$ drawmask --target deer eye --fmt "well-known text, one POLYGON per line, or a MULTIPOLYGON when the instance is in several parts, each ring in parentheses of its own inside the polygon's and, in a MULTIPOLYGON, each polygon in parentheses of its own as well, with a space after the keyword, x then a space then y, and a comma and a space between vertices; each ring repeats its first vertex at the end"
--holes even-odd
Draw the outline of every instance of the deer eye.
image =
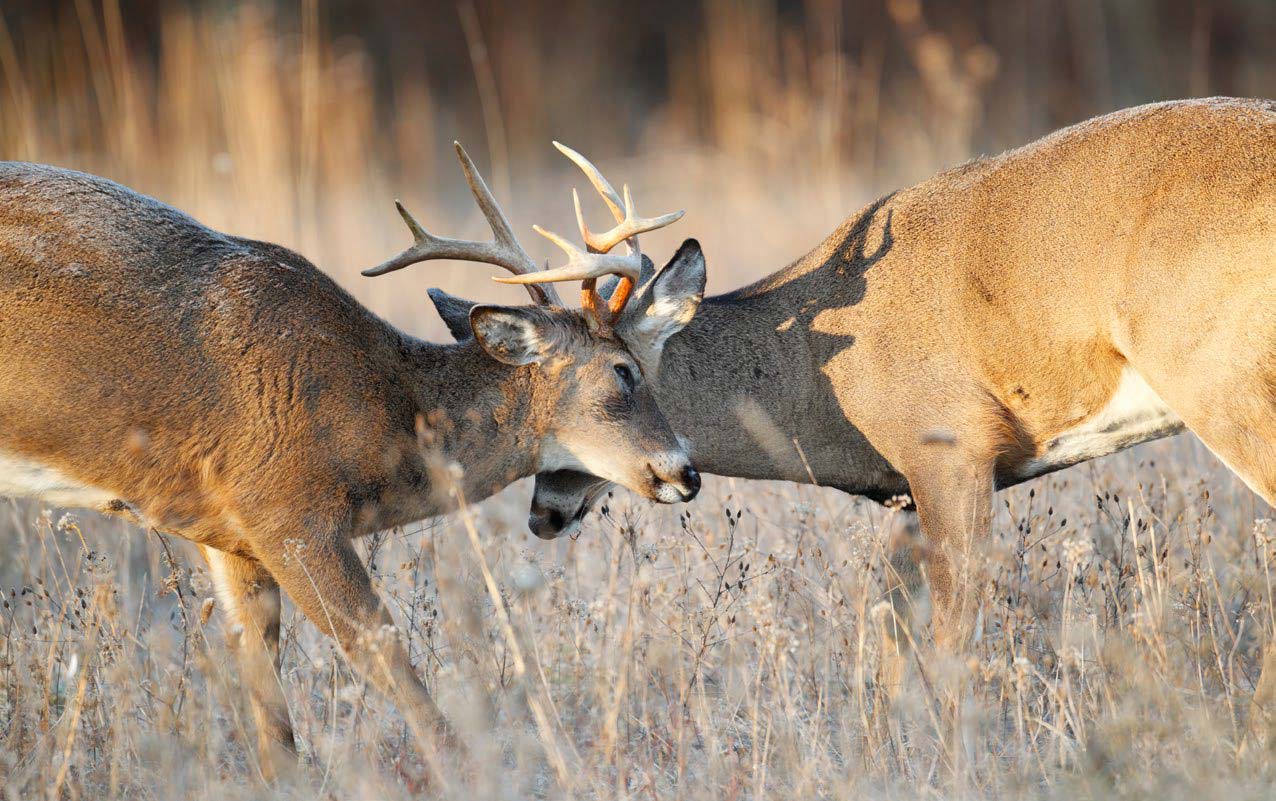
POLYGON ((616 363, 613 368, 617 377, 619 384, 624 392, 629 393, 633 391, 636 382, 634 374, 627 364, 621 363, 616 363))

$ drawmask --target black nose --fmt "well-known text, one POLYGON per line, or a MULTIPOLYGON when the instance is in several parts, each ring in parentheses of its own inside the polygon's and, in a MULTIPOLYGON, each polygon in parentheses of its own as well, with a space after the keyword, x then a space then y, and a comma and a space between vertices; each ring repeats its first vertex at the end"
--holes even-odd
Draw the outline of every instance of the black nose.
POLYGON ((544 511, 533 509, 528 520, 528 525, 533 534, 539 538, 549 540, 555 539, 561 532, 565 523, 565 519, 562 513, 556 509, 552 509, 544 511))
POLYGON ((699 472, 689 465, 683 469, 681 477, 681 482, 687 491, 684 500, 688 501, 694 498, 698 493, 701 487, 701 478, 699 472))

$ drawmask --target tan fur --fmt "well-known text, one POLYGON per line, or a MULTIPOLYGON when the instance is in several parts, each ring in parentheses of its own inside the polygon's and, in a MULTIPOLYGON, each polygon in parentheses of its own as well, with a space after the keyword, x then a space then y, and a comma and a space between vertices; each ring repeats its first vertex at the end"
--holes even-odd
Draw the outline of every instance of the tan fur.
MULTIPOLYGON (((704 301, 694 322, 669 340, 662 357, 658 399, 677 429, 690 439, 697 467, 709 473, 815 482, 883 500, 904 492, 912 495, 930 546, 927 569, 943 636, 959 638, 971 587, 953 571, 969 560, 972 536, 987 531, 993 490, 1072 463, 1036 464, 1057 438, 1099 417, 1127 376, 1135 375, 1268 503, 1276 498, 1276 102, 1216 98, 1149 105, 1093 119, 999 156, 973 161, 876 202, 853 216, 810 254, 752 286, 704 301), (768 415, 779 440, 798 441, 807 461, 779 458, 758 443, 732 408, 768 415)), ((597 483, 563 474, 538 478, 556 504, 572 489, 579 500, 597 494, 597 483)), ((580 510, 559 507, 557 521, 571 520, 580 510)), ((1163 436, 1180 428, 1172 422, 1145 436, 1163 436)))
POLYGON ((300 256, 277 246, 220 235, 173 209, 103 179, 40 165, 0 163, 0 452, 16 472, 9 485, 79 485, 92 497, 116 498, 100 507, 196 542, 204 549, 218 592, 239 631, 236 638, 265 757, 295 748, 277 676, 280 585, 376 684, 393 695, 422 732, 440 719, 398 639, 379 634, 391 622, 352 546, 351 538, 449 510, 459 496, 439 474, 450 460, 460 463, 459 490, 472 502, 546 466, 549 446, 558 458, 606 443, 605 459, 622 482, 654 495, 662 467, 687 471, 690 465, 644 384, 619 401, 615 364, 639 367, 623 342, 594 334, 580 314, 557 308, 533 312, 555 347, 545 362, 516 367, 497 361, 475 340, 445 347, 412 339, 378 319, 300 256))

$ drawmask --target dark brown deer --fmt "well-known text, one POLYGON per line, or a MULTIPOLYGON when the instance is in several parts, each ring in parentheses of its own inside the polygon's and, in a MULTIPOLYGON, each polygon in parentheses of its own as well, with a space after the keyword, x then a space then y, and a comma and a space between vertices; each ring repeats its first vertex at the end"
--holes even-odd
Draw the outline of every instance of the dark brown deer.
MULTIPOLYGON (((121 514, 199 544, 232 627, 267 771, 296 752, 292 728, 278 673, 281 588, 373 684, 392 695, 420 736, 442 723, 353 547, 353 538, 447 511, 461 499, 478 500, 524 475, 567 467, 588 471, 665 502, 690 499, 699 479, 643 380, 642 366, 657 356, 617 337, 610 326, 621 307, 589 303, 585 314, 560 307, 549 281, 585 280, 588 290, 599 277, 615 273, 631 285, 642 264, 636 234, 672 223, 681 213, 646 220, 631 212, 615 230, 589 239, 590 253, 549 234, 570 255, 567 267, 539 273, 460 145, 462 169, 495 237, 491 243, 446 239, 429 234, 399 206, 416 242, 406 252, 364 274, 378 275, 432 259, 466 259, 501 266, 528 285, 534 307, 476 306, 467 317, 474 336, 460 345, 438 345, 411 338, 369 312, 305 259, 285 248, 214 232, 175 209, 102 178, 38 164, 0 163, 0 493, 121 514)), ((674 331, 695 313, 704 276, 668 310, 674 331)))

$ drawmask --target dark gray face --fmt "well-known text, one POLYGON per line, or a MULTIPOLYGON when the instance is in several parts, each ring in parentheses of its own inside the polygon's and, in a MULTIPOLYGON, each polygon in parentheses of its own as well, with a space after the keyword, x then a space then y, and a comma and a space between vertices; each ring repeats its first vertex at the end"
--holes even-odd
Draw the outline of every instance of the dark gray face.
POLYGON ((612 484, 591 474, 570 470, 549 471, 536 474, 534 493, 530 508, 528 523, 530 529, 537 537, 548 540, 575 533, 583 517, 589 512, 596 500, 611 488, 612 484))

